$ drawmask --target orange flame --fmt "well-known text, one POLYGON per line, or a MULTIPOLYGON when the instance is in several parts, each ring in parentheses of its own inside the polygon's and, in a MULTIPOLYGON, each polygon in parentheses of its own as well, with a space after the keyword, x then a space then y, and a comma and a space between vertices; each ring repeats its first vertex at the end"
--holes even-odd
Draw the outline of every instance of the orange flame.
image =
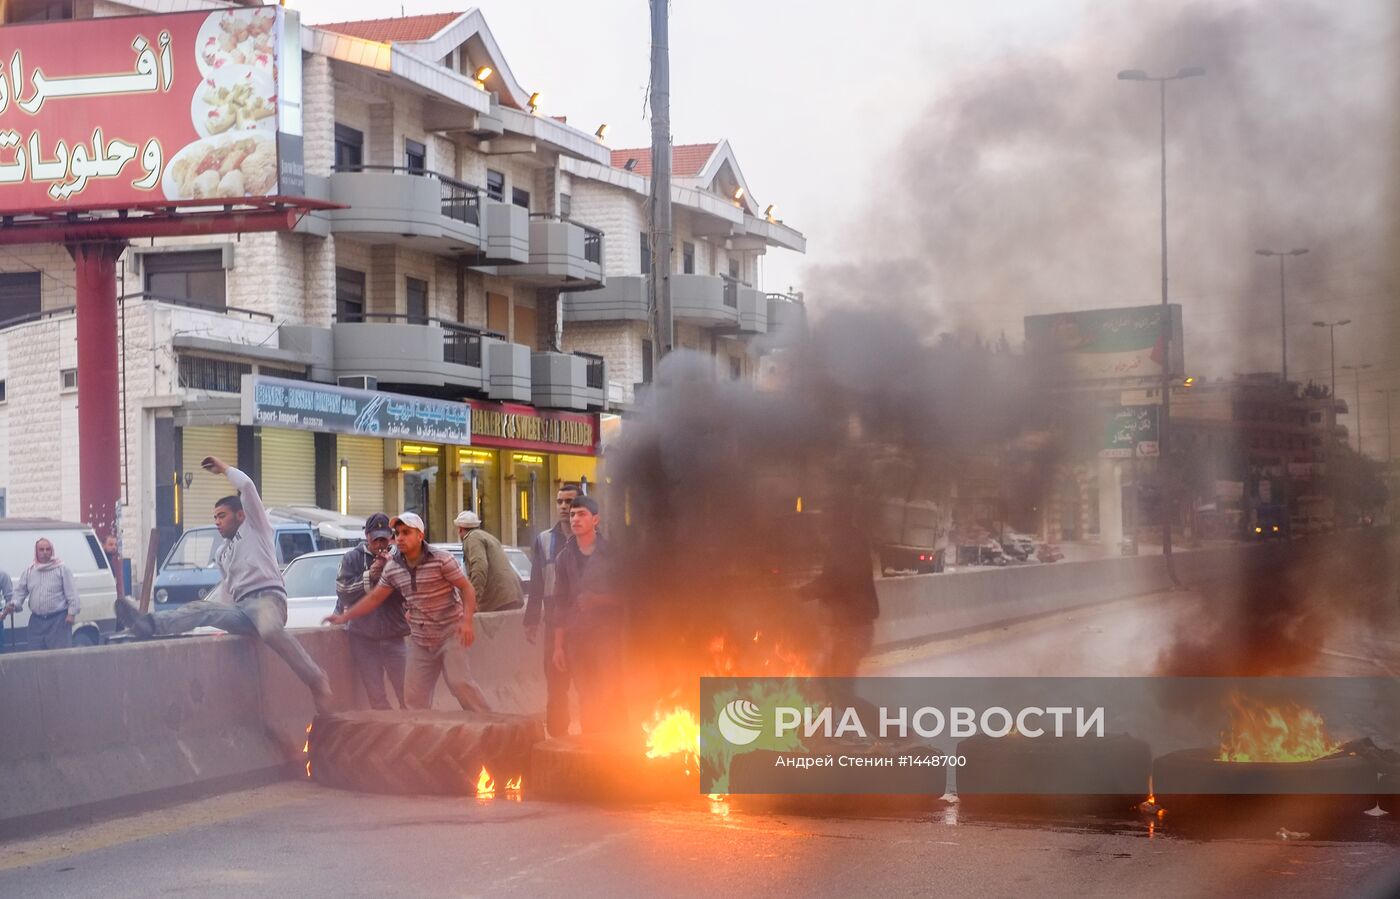
POLYGON ((476 797, 480 799, 491 798, 495 796, 496 788, 494 780, 490 775, 486 768, 483 766, 479 774, 476 785, 476 797))
POLYGON ((523 776, 518 775, 514 778, 508 780, 505 789, 509 792, 517 792, 521 791, 523 782, 523 776))
POLYGON ((1339 751, 1341 745, 1327 734, 1324 719, 1317 711, 1291 703, 1280 706, 1266 706, 1258 701, 1233 693, 1230 698, 1230 727, 1222 736, 1217 760, 1231 762, 1301 762, 1324 758, 1339 751))
POLYGON ((312 730, 314 722, 309 723, 306 729, 306 739, 302 750, 304 755, 308 756, 305 766, 306 775, 309 779, 311 776, 311 763, 309 757, 309 740, 312 730))

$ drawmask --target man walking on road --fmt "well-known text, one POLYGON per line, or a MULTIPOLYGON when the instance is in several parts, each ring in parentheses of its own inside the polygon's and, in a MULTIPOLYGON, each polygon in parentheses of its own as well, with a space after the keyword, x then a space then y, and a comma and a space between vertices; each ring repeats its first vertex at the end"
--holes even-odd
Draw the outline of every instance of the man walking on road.
POLYGON ((255 486, 247 474, 213 456, 202 459, 202 467, 210 473, 225 475, 239 493, 216 501, 214 515, 215 526, 225 541, 216 558, 222 575, 212 599, 192 601, 174 610, 143 614, 132 600, 120 596, 114 608, 120 625, 139 638, 183 633, 200 626, 213 626, 233 634, 258 636, 286 662, 311 691, 318 711, 329 711, 333 697, 328 677, 296 639, 286 632, 287 602, 285 587, 275 553, 273 527, 255 486))
POLYGON ((27 598, 31 613, 27 630, 27 646, 38 650, 68 648, 72 647, 72 626, 81 609, 80 601, 71 570, 60 560, 55 558, 53 545, 46 537, 36 541, 34 562, 24 570, 15 589, 13 605, 16 610, 22 608, 27 598))
POLYGON ((567 736, 569 729, 569 690, 572 678, 568 669, 556 666, 553 659, 555 640, 555 600, 557 589, 557 557, 572 536, 569 519, 573 501, 579 496, 578 485, 567 482, 560 486, 555 498, 558 519, 552 528, 537 535, 533 541, 531 575, 524 618, 525 635, 532 646, 538 639, 541 621, 544 625, 543 663, 547 687, 546 730, 550 736, 567 736))
POLYGON ((523 606, 523 592, 518 575, 510 564, 500 541, 482 527, 480 518, 472 511, 463 511, 455 520, 462 545, 467 574, 477 598, 479 612, 491 612, 517 609, 523 606))
MULTIPOLYGON (((404 639, 409 633, 402 595, 394 591, 386 602, 368 615, 348 624, 348 634, 352 660, 366 691, 371 708, 384 710, 391 709, 384 683, 386 676, 402 709, 405 705, 404 681, 408 649, 404 639)), ((370 581, 369 570, 377 560, 390 554, 392 534, 389 517, 383 513, 375 513, 365 521, 365 539, 343 556, 336 581, 337 612, 343 612, 354 605, 378 584, 378 577, 370 581)))
POLYGON ((575 498, 570 511, 570 525, 573 536, 560 553, 557 562, 558 584, 553 665, 571 670, 579 695, 580 723, 583 733, 624 733, 628 718, 622 676, 623 667, 625 612, 613 588, 609 545, 596 533, 600 520, 598 503, 589 496, 575 498))
POLYGON ((431 709, 435 686, 440 674, 464 711, 490 711, 485 694, 472 678, 466 649, 474 642, 473 619, 476 602, 474 590, 453 555, 424 542, 424 523, 419 515, 405 512, 391 521, 399 553, 395 557, 376 560, 367 574, 367 582, 378 579, 378 584, 350 609, 324 619, 332 624, 344 624, 372 613, 397 589, 404 597, 412 641, 405 678, 405 698, 408 709, 431 709))

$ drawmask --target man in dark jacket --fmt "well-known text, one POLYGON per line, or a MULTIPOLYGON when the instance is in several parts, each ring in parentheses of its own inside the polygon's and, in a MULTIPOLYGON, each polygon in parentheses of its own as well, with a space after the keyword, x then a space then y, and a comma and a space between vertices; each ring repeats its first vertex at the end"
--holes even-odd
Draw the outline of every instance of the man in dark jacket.
POLYGON ((623 676, 625 612, 615 591, 610 548, 597 532, 600 519, 598 503, 590 497, 582 496, 573 501, 569 521, 573 536, 557 556, 557 591, 555 597, 555 619, 554 666, 571 671, 579 696, 581 730, 585 733, 624 733, 628 722, 623 676))
MULTIPOLYGON (((391 709, 384 683, 386 675, 401 708, 405 707, 404 684, 407 653, 405 638, 409 633, 402 596, 396 592, 367 616, 351 621, 347 626, 352 659, 365 688, 372 709, 391 709)), ((389 554, 392 535, 389 518, 383 513, 375 513, 366 520, 365 539, 342 557, 336 584, 338 614, 351 607, 379 583, 370 570, 376 560, 389 554)))
POLYGON ((579 496, 579 486, 565 481, 556 493, 556 507, 559 518, 553 527, 535 537, 532 548, 532 565, 524 623, 527 640, 534 645, 538 639, 541 622, 544 626, 543 662, 547 686, 546 731, 551 736, 566 736, 569 728, 569 690, 572 679, 569 670, 554 665, 553 658, 556 630, 554 608, 557 585, 556 562, 559 554, 572 536, 569 519, 573 501, 579 496))

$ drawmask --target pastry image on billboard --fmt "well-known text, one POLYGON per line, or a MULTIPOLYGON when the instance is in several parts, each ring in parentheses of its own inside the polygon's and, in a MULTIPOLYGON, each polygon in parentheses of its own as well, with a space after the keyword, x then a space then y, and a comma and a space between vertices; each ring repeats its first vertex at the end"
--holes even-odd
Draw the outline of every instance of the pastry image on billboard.
POLYGON ((271 133, 259 131, 222 134, 192 143, 178 152, 166 168, 161 183, 167 200, 186 200, 264 196, 275 191, 277 180, 277 162, 275 138, 271 133))
POLYGON ((276 131, 277 102, 275 85, 269 76, 258 74, 248 66, 231 66, 223 68, 201 81, 194 94, 191 104, 191 116, 193 124, 201 136, 207 137, 231 131, 261 130, 276 131))
POLYGON ((273 75, 276 37, 276 7, 264 7, 254 9, 228 10, 211 14, 201 27, 196 40, 197 58, 201 70, 206 76, 228 65, 246 65, 266 74, 273 75))

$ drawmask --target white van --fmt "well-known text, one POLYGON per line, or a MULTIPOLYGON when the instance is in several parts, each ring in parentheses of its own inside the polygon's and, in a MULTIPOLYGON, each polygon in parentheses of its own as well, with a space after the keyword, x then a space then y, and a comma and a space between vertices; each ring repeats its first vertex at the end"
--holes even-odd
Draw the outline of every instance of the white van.
MULTIPOLYGON (((85 524, 43 519, 0 518, 0 567, 17 587, 21 573, 33 562, 35 541, 46 537, 54 546, 55 556, 71 569, 80 598, 81 610, 74 627, 73 642, 75 646, 93 646, 99 643, 104 632, 110 633, 113 627, 116 592, 115 580, 106 556, 91 527, 85 524)), ((30 611, 27 602, 25 607, 5 622, 4 651, 23 648, 27 640, 27 627, 30 611)))

